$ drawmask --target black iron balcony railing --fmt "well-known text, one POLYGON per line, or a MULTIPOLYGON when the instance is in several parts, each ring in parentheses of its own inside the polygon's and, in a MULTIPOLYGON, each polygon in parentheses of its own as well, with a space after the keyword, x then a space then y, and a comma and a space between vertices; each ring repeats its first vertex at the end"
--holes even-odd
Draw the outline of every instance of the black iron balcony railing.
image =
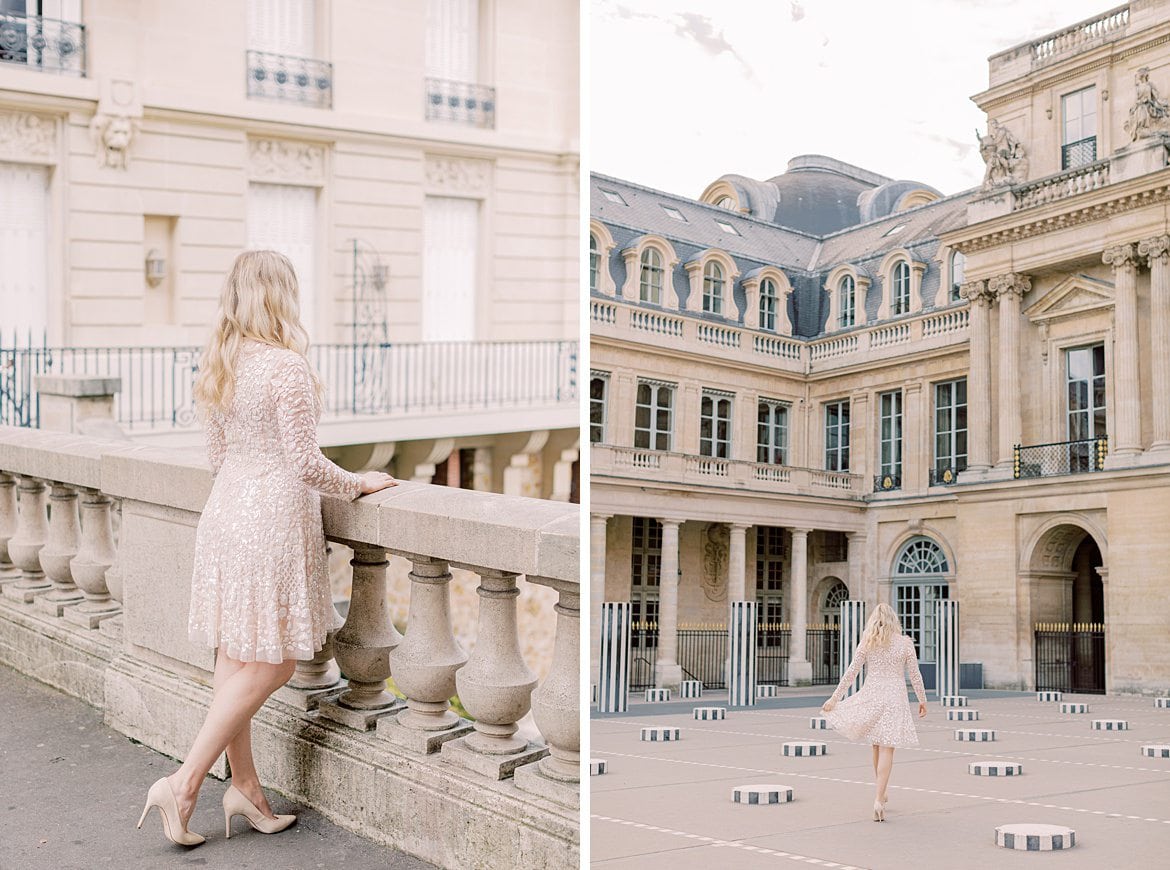
POLYGON ((37 16, 0 12, 0 62, 25 66, 31 69, 85 77, 85 28, 82 24, 37 16))
POLYGON ((488 129, 494 128, 496 99, 495 88, 478 84, 428 77, 425 81, 425 116, 427 120, 445 120, 488 129))
POLYGON ((952 466, 930 468, 929 476, 929 484, 932 486, 948 486, 957 482, 958 475, 960 470, 952 466))
POLYGON ((1092 163, 1097 160, 1097 141, 1095 136, 1085 138, 1062 146, 1061 155, 1062 171, 1092 163))
POLYGON ((1015 445, 1013 460, 1013 478, 1022 479, 1090 472, 1103 470, 1108 450, 1108 438, 1098 438, 1037 445, 1015 445))
POLYGON ((879 492, 892 491, 901 489, 902 483, 900 474, 885 473, 874 477, 874 491, 879 492))
POLYGON ((333 71, 331 62, 252 50, 248 50, 247 55, 247 97, 294 102, 322 108, 330 108, 332 104, 332 91, 333 71))

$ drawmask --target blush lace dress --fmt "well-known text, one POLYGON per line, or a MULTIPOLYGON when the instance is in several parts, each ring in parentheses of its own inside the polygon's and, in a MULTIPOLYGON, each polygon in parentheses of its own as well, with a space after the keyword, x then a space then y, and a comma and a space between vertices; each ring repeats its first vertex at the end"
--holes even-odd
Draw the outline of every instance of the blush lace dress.
POLYGON ((188 629, 191 641, 218 648, 236 661, 279 663, 287 659, 308 660, 323 646, 327 630, 334 628, 337 617, 331 598, 318 492, 337 494, 352 500, 360 495, 360 477, 337 466, 322 455, 315 432, 321 409, 315 395, 307 361, 296 352, 247 339, 237 360, 235 391, 228 411, 208 413, 206 433, 214 484, 197 527, 188 629))
POLYGON ((918 745, 918 737, 908 702, 905 679, 908 671, 915 695, 920 703, 925 702, 925 693, 913 642, 907 635, 898 635, 885 647, 865 651, 858 646, 851 663, 832 696, 840 697, 865 665, 867 669, 861 689, 838 702, 832 711, 825 714, 827 724, 849 739, 883 746, 902 747, 918 745))

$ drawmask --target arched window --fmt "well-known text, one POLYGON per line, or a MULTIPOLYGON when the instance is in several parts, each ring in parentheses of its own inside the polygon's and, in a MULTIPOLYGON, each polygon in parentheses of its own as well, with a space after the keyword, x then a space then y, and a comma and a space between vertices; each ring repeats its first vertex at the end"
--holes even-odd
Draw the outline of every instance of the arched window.
POLYGON ((597 292, 599 285, 599 273, 600 257, 598 241, 595 235, 591 233, 589 237, 589 288, 591 292, 597 292))
POLYGON ((704 269, 703 294, 703 312, 722 314, 722 307, 724 284, 724 275, 722 267, 716 262, 712 261, 707 263, 704 269))
POLYGON ((950 288, 949 301, 956 302, 961 299, 960 290, 965 277, 965 257, 960 251, 952 251, 950 259, 950 275, 951 279, 950 288))
POLYGON ((777 290, 775 280, 766 277, 760 284, 759 313, 759 327, 764 330, 776 331, 777 299, 777 290))
POLYGON ((931 574, 949 574, 949 566, 945 555, 936 542, 926 537, 917 537, 908 542, 902 549, 896 562, 895 572, 897 576, 931 574))
POLYGON ((855 322, 855 281, 851 275, 846 275, 841 280, 839 286, 839 328, 846 328, 854 326, 855 322))
POLYGON ((845 583, 838 581, 826 592, 822 609, 823 622, 828 623, 839 624, 840 618, 840 604, 849 599, 849 590, 845 583))
POLYGON ((715 202, 715 206, 726 210, 736 210, 737 204, 734 198, 728 195, 724 195, 715 202))
POLYGON ((935 662, 936 601, 949 598, 948 577, 952 572, 945 554, 937 543, 929 537, 917 536, 906 542, 900 550, 894 563, 894 574, 896 609, 904 631, 914 641, 920 662, 935 662))
POLYGON ((904 260, 900 260, 893 268, 893 296, 891 302, 891 317, 908 313, 910 309, 910 265, 904 260))
POLYGON ((640 292, 640 301, 656 304, 662 304, 663 277, 664 273, 662 256, 657 249, 648 247, 642 252, 641 259, 640 292))

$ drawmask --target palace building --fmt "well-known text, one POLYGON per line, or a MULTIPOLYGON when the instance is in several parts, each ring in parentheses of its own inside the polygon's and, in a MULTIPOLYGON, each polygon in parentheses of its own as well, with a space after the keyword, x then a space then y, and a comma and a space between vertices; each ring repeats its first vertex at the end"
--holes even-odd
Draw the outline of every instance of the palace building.
POLYGON ((988 117, 979 148, 988 167, 981 187, 946 197, 927 183, 886 177, 818 154, 795 157, 781 174, 765 181, 724 174, 693 200, 598 174, 592 177, 589 269, 592 613, 595 676, 601 602, 630 601, 634 627, 629 680, 633 688, 697 679, 718 687, 724 678, 729 602, 757 601, 759 682, 797 685, 838 679, 837 621, 843 599, 891 603, 915 642, 928 686, 934 680, 935 600, 958 600, 964 684, 999 688, 1148 693, 1170 685, 1170 217, 1170 0, 1139 1, 991 56, 988 88, 972 98, 988 117))

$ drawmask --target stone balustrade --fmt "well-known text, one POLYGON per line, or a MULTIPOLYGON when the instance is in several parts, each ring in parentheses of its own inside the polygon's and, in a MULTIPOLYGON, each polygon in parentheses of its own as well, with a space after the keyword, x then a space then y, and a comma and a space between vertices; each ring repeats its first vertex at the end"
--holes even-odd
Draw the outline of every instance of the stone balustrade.
POLYGON ((1012 188, 1012 211, 1045 204, 1104 187, 1110 180, 1110 160, 1106 159, 1081 166, 1012 188))
MULTIPOLYGON (((253 737, 262 780, 348 827, 444 867, 510 868, 578 865, 579 859, 579 510, 573 505, 405 482, 354 502, 322 497, 325 536, 353 549, 353 585, 348 612, 315 659, 299 663, 296 674, 256 716, 253 737), (542 682, 521 657, 516 602, 522 582, 550 587, 556 591, 554 652, 542 682), (476 641, 469 653, 456 641, 450 606, 451 567, 477 574, 480 603, 476 641), (391 623, 386 574, 391 556, 410 561, 410 604, 404 633, 391 623), (451 706, 455 695, 470 719, 451 706)), ((0 660, 101 707, 110 726, 168 755, 183 757, 210 701, 212 651, 187 642, 187 610, 196 523, 213 481, 200 453, 0 426, 0 660)), ((225 775, 222 758, 212 773, 225 775)))

